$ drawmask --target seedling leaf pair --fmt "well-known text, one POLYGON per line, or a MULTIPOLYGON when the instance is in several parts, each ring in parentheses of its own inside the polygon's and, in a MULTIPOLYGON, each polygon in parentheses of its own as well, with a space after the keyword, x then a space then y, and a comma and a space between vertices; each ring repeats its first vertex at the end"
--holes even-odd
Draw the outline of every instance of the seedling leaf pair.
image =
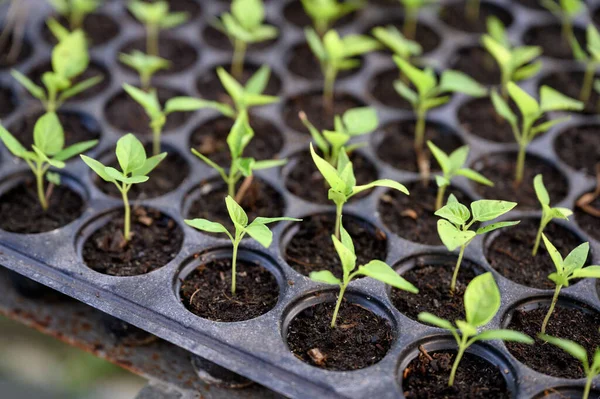
POLYGON ((328 29, 339 19, 352 12, 363 8, 366 4, 366 0, 348 0, 344 1, 338 0, 301 0, 305 12, 311 19, 316 30, 321 36, 325 34, 328 29))
POLYGON ((121 62, 137 71, 140 78, 141 87, 147 92, 150 88, 151 80, 153 75, 159 71, 164 70, 169 68, 171 64, 169 60, 156 56, 148 55, 138 50, 134 50, 129 54, 122 53, 118 55, 121 62))
POLYGON ((390 49, 394 54, 403 59, 408 60, 412 57, 420 55, 422 52, 422 48, 420 44, 415 41, 408 39, 393 25, 389 25, 385 27, 375 27, 372 31, 373 36, 386 47, 390 49))
POLYGON ((74 30, 82 28, 83 22, 87 15, 94 12, 101 4, 101 0, 48 0, 57 13, 66 18, 69 23, 70 30, 74 30))

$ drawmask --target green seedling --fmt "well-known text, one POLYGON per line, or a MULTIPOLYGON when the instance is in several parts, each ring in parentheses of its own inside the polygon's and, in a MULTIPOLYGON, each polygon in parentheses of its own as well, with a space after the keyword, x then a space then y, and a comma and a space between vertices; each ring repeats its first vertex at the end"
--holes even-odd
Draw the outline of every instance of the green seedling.
POLYGON ((559 297, 560 291, 563 286, 568 287, 571 280, 581 278, 600 278, 600 266, 596 265, 592 266, 583 267, 588 257, 589 249, 589 243, 585 242, 571 251, 564 260, 558 251, 542 232, 542 237, 546 248, 556 268, 556 272, 551 273, 548 278, 556 284, 554 295, 547 314, 543 322, 540 333, 545 334, 547 325, 549 321, 559 297))
POLYGON ((302 221, 299 219, 284 217, 268 218, 262 217, 258 217, 249 223, 247 214, 243 209, 230 195, 225 198, 226 205, 230 218, 233 223, 235 230, 233 234, 228 231, 225 226, 219 223, 200 218, 189 220, 185 220, 185 223, 198 230, 213 233, 222 233, 227 235, 233 245, 231 291, 234 296, 236 292, 236 268, 238 247, 246 233, 264 247, 267 248, 271 245, 273 237, 271 232, 267 225, 268 224, 281 221, 302 221))
POLYGON ((414 40, 416 36, 416 32, 418 19, 418 16, 422 8, 428 5, 436 3, 439 0, 399 0, 403 6, 405 11, 403 27, 403 32, 405 36, 409 39, 414 40))
POLYGON ((491 181, 472 169, 463 167, 466 162, 469 152, 469 147, 466 145, 461 147, 454 151, 449 155, 444 152, 429 140, 427 144, 430 150, 436 159, 442 170, 442 175, 436 175, 435 177, 438 188, 438 192, 436 197, 435 210, 442 208, 446 188, 451 184, 452 179, 456 176, 462 176, 479 183, 490 186, 495 185, 491 181))
POLYGON ((328 198, 334 202, 336 206, 336 217, 334 235, 339 241, 340 237, 341 221, 343 206, 350 198, 359 193, 374 187, 388 187, 409 195, 407 188, 403 185, 390 179, 380 179, 364 185, 357 186, 352 164, 349 159, 345 151, 340 152, 338 158, 337 168, 335 168, 315 152, 312 143, 310 143, 310 151, 314 162, 323 177, 330 187, 328 194, 328 198))
POLYGON ((587 102, 590 97, 593 85, 594 75, 600 64, 600 34, 593 24, 589 24, 586 31, 587 53, 584 51, 575 37, 571 37, 571 45, 575 59, 585 64, 585 71, 579 98, 580 101, 587 102))
POLYGON ((157 167, 162 160, 167 156, 166 152, 147 158, 143 144, 132 134, 128 133, 119 139, 116 146, 116 157, 121 168, 121 172, 115 168, 103 165, 101 162, 81 154, 82 159, 103 181, 114 183, 117 188, 121 193, 124 206, 124 227, 123 238, 128 242, 131 238, 131 212, 128 197, 128 192, 134 184, 140 184, 149 180, 148 174, 157 167))
POLYGON ((246 51, 249 44, 254 43, 262 42, 276 38, 278 34, 278 29, 271 25, 264 24, 265 14, 264 6, 262 0, 233 0, 231 6, 231 12, 226 12, 222 14, 220 19, 214 22, 214 26, 228 37, 234 48, 232 61, 231 72, 236 79, 241 79, 243 71, 246 51))
POLYGON ((501 72, 501 92, 504 99, 508 98, 507 86, 508 82, 518 82, 530 78, 538 73, 542 66, 542 61, 532 62, 543 53, 540 46, 512 46, 506 34, 505 28, 500 20, 494 17, 490 17, 487 21, 488 33, 481 36, 481 42, 483 46, 491 55, 495 60, 499 67, 501 72))
POLYGON ((64 131, 56 114, 50 111, 39 118, 34 127, 34 143, 31 151, 26 150, 18 140, 0 124, 0 138, 9 151, 14 155, 24 160, 31 169, 36 178, 37 193, 40 204, 43 210, 48 210, 48 202, 51 192, 44 189, 44 182, 45 178, 55 185, 60 184, 60 178, 58 174, 49 172, 50 167, 61 169, 65 167, 65 161, 91 148, 97 144, 97 140, 81 142, 64 148, 64 131))
POLYGON ((68 21, 70 30, 82 29, 83 25, 83 22, 86 16, 99 8, 102 3, 102 0, 48 0, 57 13, 62 16, 68 21))
POLYGON ((478 331, 479 328, 484 326, 492 320, 500 308, 501 303, 500 292, 491 272, 487 272, 472 279, 465 290, 464 301, 466 320, 456 320, 454 325, 449 321, 427 312, 419 313, 418 318, 421 321, 443 329, 449 331, 455 339, 458 346, 458 351, 451 370, 448 385, 453 386, 457 369, 466 350, 473 344, 478 341, 499 340, 533 344, 534 340, 527 335, 513 330, 502 329, 478 331))
POLYGON ((335 30, 330 30, 321 38, 313 28, 305 28, 305 34, 307 42, 313 53, 319 62, 324 77, 323 96, 324 105, 330 112, 333 108, 335 80, 339 71, 347 70, 356 68, 360 66, 360 59, 353 58, 372 51, 379 48, 379 44, 376 40, 364 35, 353 34, 347 35, 341 38, 335 30))
POLYGON ((361 265, 356 268, 356 263, 357 259, 352 239, 343 226, 340 226, 341 240, 332 235, 333 243, 342 265, 343 272, 343 276, 341 280, 334 276, 332 272, 328 270, 324 270, 310 273, 310 278, 315 281, 339 286, 340 290, 338 296, 331 323, 331 328, 335 328, 336 324, 337 316, 345 292, 350 282, 355 278, 359 276, 365 276, 370 277, 396 288, 416 294, 418 293, 418 289, 412 284, 403 278, 384 262, 380 260, 372 260, 365 265, 361 265))
POLYGON ((455 292, 457 277, 465 250, 468 245, 476 236, 485 234, 498 229, 518 224, 520 221, 505 221, 493 223, 479 228, 475 230, 469 230, 474 223, 491 221, 503 215, 513 209, 518 204, 513 202, 494 200, 480 200, 472 202, 470 207, 471 211, 464 205, 459 203, 454 195, 450 194, 449 198, 446 205, 435 212, 435 215, 441 218, 437 223, 437 227, 438 233, 442 242, 450 252, 460 247, 459 255, 455 267, 451 283, 451 292, 455 292))
POLYGON ((160 31, 178 26, 186 22, 190 16, 185 12, 169 12, 169 3, 166 1, 145 2, 140 0, 132 0, 128 5, 128 9, 138 21, 144 25, 146 32, 146 52, 151 56, 159 57, 159 37, 160 31))
POLYGON ((42 75, 42 82, 45 89, 37 85, 26 76, 17 70, 12 70, 11 75, 34 97, 41 101, 47 112, 54 112, 68 99, 88 89, 102 81, 102 76, 95 76, 73 85, 73 80, 85 71, 89 63, 89 56, 83 31, 77 30, 62 38, 57 45, 53 48, 51 57, 52 71, 46 72, 42 75))
POLYGON ((248 120, 248 116, 246 112, 242 112, 238 116, 227 138, 227 142, 230 152, 232 161, 228 172, 223 168, 195 149, 191 149, 192 153, 198 157, 205 163, 217 171, 228 187, 228 195, 235 199, 239 204, 243 197, 244 192, 242 189, 236 196, 236 183, 243 177, 250 179, 253 175, 253 171, 277 167, 285 164, 288 160, 266 160, 258 161, 250 157, 242 157, 244 150, 254 136, 254 131, 250 126, 248 120))
POLYGON ((581 11, 585 9, 585 4, 583 0, 541 0, 540 4, 550 11, 557 18, 561 21, 562 27, 562 38, 567 44, 571 43, 574 37, 573 24, 575 18, 581 11))
POLYGON ((371 34, 383 45, 392 51, 394 55, 396 55, 401 58, 408 61, 411 57, 421 55, 422 51, 421 45, 415 41, 408 39, 393 25, 389 25, 385 27, 374 27, 371 34))
POLYGON ((539 334, 540 339, 561 349, 569 354, 581 362, 586 378, 586 382, 582 399, 588 399, 589 397, 594 377, 600 375, 600 348, 596 348, 594 354, 592 363, 590 364, 587 351, 584 347, 573 341, 544 334, 539 334))
POLYGON ((338 162, 339 153, 343 151, 349 154, 357 148, 362 147, 365 143, 358 143, 346 145, 351 138, 367 134, 375 130, 378 125, 378 118, 375 109, 370 107, 361 107, 348 110, 341 116, 336 115, 334 121, 334 131, 326 130, 318 131, 307 118, 305 112, 300 112, 299 117, 310 133, 316 145, 324 156, 325 160, 335 167, 338 162))
POLYGON ((543 231, 548 224, 554 219, 563 219, 567 220, 573 213, 570 209, 561 207, 551 208, 549 195, 543 182, 543 178, 541 174, 537 174, 534 179, 534 187, 536 195, 542 207, 542 215, 534 246, 531 255, 536 256, 537 254, 543 231))
POLYGON ((569 120, 569 116, 550 119, 534 126, 537 122, 549 112, 556 111, 583 110, 583 103, 566 96, 555 90, 545 85, 540 88, 540 103, 513 82, 508 82, 507 87, 510 97, 516 104, 521 114, 521 129, 518 125, 519 120, 507 103, 495 90, 492 90, 491 95, 492 102, 497 113, 510 123, 514 136, 519 148, 515 173, 515 184, 519 185, 523 178, 527 145, 539 134, 545 132, 554 126, 565 121, 569 120))
POLYGON ((313 22, 313 26, 320 36, 323 36, 327 31, 338 20, 348 14, 364 7, 366 4, 366 0, 350 0, 346 1, 334 0, 301 0, 304 10, 313 22))
POLYGON ((138 50, 134 50, 129 54, 123 53, 119 54, 119 61, 137 71, 140 78, 141 87, 145 91, 149 91, 151 87, 151 80, 153 75, 159 71, 169 69, 171 62, 163 58, 146 54, 138 50))

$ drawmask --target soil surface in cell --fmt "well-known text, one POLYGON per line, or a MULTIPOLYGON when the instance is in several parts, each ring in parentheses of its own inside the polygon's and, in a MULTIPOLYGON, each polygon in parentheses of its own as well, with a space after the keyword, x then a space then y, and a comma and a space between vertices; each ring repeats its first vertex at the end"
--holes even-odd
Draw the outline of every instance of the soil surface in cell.
MULTIPOLYGON (((72 80, 72 87, 88 79, 100 76, 102 79, 100 82, 75 96, 68 99, 68 101, 77 101, 89 99, 103 92, 111 83, 111 78, 107 70, 94 62, 90 62, 87 68, 83 73, 72 80)), ((36 67, 29 73, 29 77, 33 80, 33 82, 41 87, 45 87, 42 81, 42 77, 44 73, 52 70, 51 64, 47 62, 36 67)))
MULTIPOLYGON (((105 44, 117 36, 120 30, 118 23, 107 15, 99 13, 87 14, 83 22, 83 29, 89 41, 89 47, 97 46, 105 44)), ((57 40, 48 27, 46 23, 43 23, 41 32, 43 40, 53 46, 57 44, 57 40)), ((63 26, 68 28, 69 24, 66 17, 54 15, 53 17, 63 26)))
MULTIPOLYGON (((164 34, 159 37, 159 44, 158 48, 160 57, 167 59, 171 64, 169 68, 161 70, 156 73, 157 76, 161 75, 174 74, 181 72, 190 67, 197 61, 198 55, 195 48, 184 41, 170 37, 164 34)), ((146 53, 146 38, 142 37, 126 43, 118 52, 130 54, 132 51, 137 50, 146 53)), ((122 67, 133 73, 136 71, 121 63, 122 67)))
MULTIPOLYGON (((568 39, 564 38, 563 37, 560 24, 553 24, 534 27, 527 31, 523 38, 524 43, 528 45, 539 46, 542 48, 543 55, 549 57, 563 59, 573 59, 573 54, 568 39)), ((574 33, 577 40, 584 49, 586 48, 586 35, 583 29, 575 27, 574 29, 574 33)))
MULTIPOLYGON (((412 110, 412 106, 408 101, 398 94, 398 93, 394 88, 394 82, 400 78, 399 71, 396 67, 392 69, 386 70, 376 75, 371 82, 370 87, 370 94, 382 104, 389 107, 398 108, 408 110, 412 110)), ((411 88, 415 87, 411 84, 409 84, 411 88)))
POLYGON ((113 213, 109 221, 97 230, 85 241, 82 252, 83 259, 87 266, 101 273, 116 276, 132 276, 148 273, 165 265, 177 255, 183 242, 183 232, 174 220, 157 210, 143 207, 133 207, 131 215, 131 238, 129 242, 125 241, 123 234, 124 224, 124 215, 122 211, 113 213))
POLYGON ((491 55, 481 46, 475 47, 467 47, 459 49, 454 55, 450 61, 453 69, 463 72, 480 83, 486 85, 496 85, 500 83, 501 79, 501 73, 497 63, 491 55))
POLYGON ((590 209, 584 209, 578 206, 574 209, 576 221, 580 228, 596 240, 600 240, 600 230, 598 227, 600 224, 600 197, 596 197, 591 203, 587 205, 590 209))
POLYGON ((362 369, 378 362, 383 358, 391 346, 394 339, 392 328, 387 320, 358 305, 352 304, 344 301, 341 306, 338 315, 335 329, 330 326, 335 306, 335 302, 326 302, 309 307, 298 314, 290 323, 287 333, 287 344, 294 355, 305 362, 324 369, 341 371, 362 369))
POLYGON ((454 2, 445 6, 440 13, 440 17, 443 22, 454 28, 471 33, 487 33, 487 21, 489 17, 496 17, 502 22, 504 26, 509 27, 512 23, 512 17, 509 12, 493 4, 481 2, 479 6, 479 12, 476 19, 468 17, 468 11, 465 2, 454 2))
MULTIPOLYGON (((323 73, 319 62, 310 48, 307 43, 301 43, 292 48, 288 57, 288 70, 301 77, 312 80, 323 80, 323 73)), ((361 69, 360 65, 359 67, 346 70, 342 70, 337 74, 336 81, 358 73, 361 69)), ((363 57, 359 56, 358 56, 352 58, 360 60, 361 65, 363 65, 363 57)))
POLYGON ((283 111, 283 116, 287 125, 298 132, 308 135, 310 134, 298 116, 300 111, 305 112, 308 120, 320 131, 325 129, 332 130, 334 127, 334 115, 341 115, 348 110, 354 108, 364 106, 359 100, 350 95, 337 93, 334 98, 333 110, 327 110, 323 104, 323 98, 321 94, 314 92, 299 95, 288 100, 283 111))
POLYGON ((554 148, 561 160, 573 168, 591 176, 595 175, 595 169, 599 159, 598 154, 600 154, 600 125, 581 125, 569 128, 560 134, 555 140, 554 148))
MULTIPOLYGON (((489 97, 470 100, 458 109, 458 118, 461 125, 466 131, 474 135, 490 141, 501 143, 512 143, 516 141, 511 126, 507 121, 497 114, 493 105, 489 97)), ((513 111, 516 115, 520 115, 513 105, 513 111)))
MULTIPOLYGON (((541 80, 539 86, 547 85, 557 90, 561 93, 572 98, 579 100, 584 79, 584 71, 571 71, 569 72, 564 72, 554 73, 541 80)), ((599 77, 596 75, 590 83, 590 94, 588 99, 585 103, 585 109, 581 112, 593 114, 598 113, 598 103, 600 97, 593 88, 593 81, 599 77)))

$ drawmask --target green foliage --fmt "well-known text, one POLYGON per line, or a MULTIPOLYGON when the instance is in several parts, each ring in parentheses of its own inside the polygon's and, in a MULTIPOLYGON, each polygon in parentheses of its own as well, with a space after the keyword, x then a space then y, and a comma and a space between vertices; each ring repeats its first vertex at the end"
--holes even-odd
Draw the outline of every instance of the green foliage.
POLYGON ((225 198, 226 205, 230 218, 233 223, 235 230, 233 233, 229 232, 226 227, 219 223, 200 218, 189 220, 185 220, 185 223, 198 230, 213 233, 222 233, 227 235, 231 242, 233 247, 232 264, 232 282, 231 291, 235 296, 236 290, 236 268, 238 247, 243 237, 247 234, 264 247, 268 248, 271 244, 273 238, 271 230, 267 226, 267 224, 282 221, 301 221, 301 219, 282 217, 271 218, 257 217, 250 224, 247 215, 243 209, 230 195, 225 198))
POLYGON ((124 240, 129 241, 131 237, 130 228, 130 208, 127 194, 133 185, 143 183, 149 180, 148 174, 167 156, 166 152, 147 158, 143 144, 132 134, 128 133, 119 139, 116 146, 116 155, 121 171, 115 168, 103 165, 101 162, 81 154, 82 160, 101 178, 107 182, 114 183, 117 188, 121 192, 124 205, 125 216, 124 221, 124 240))
POLYGON ((34 141, 31 151, 26 150, 20 142, 10 133, 4 127, 0 125, 0 138, 9 151, 14 155, 24 160, 29 166, 36 177, 38 199, 44 211, 48 209, 48 196, 44 189, 44 177, 46 176, 49 181, 55 185, 60 183, 60 179, 58 174, 52 174, 48 171, 50 167, 61 169, 65 167, 65 161, 81 153, 86 151, 96 145, 98 141, 94 140, 77 143, 65 148, 64 147, 65 138, 63 129, 57 116, 54 112, 48 112, 39 118, 34 127, 34 141))
POLYGON ((569 44, 574 37, 573 26, 574 20, 579 13, 585 9, 585 4, 583 0, 541 0, 540 4, 550 11, 557 18, 561 20, 562 26, 562 38, 569 44))
POLYGON ((521 127, 518 126, 519 119, 513 112, 506 101, 494 90, 492 90, 491 99, 497 113, 510 123, 515 139, 519 146, 519 150, 515 175, 515 183, 520 184, 523 178, 526 150, 530 142, 539 134, 545 132, 554 126, 569 119, 569 117, 561 117, 553 119, 547 117, 545 122, 535 125, 539 120, 550 112, 555 111, 583 110, 583 103, 566 96, 555 90, 545 85, 540 88, 540 103, 513 82, 507 82, 507 89, 511 99, 515 102, 521 114, 521 127))
POLYGON ((119 60, 124 64, 136 70, 140 77, 141 87, 147 92, 150 88, 151 80, 153 75, 159 71, 169 69, 171 62, 163 58, 146 54, 138 50, 134 50, 129 54, 123 53, 119 54, 119 60))
POLYGON ((89 63, 89 58, 84 33, 79 29, 62 38, 53 49, 51 59, 52 71, 46 72, 42 75, 43 88, 37 85, 29 78, 17 70, 12 70, 11 75, 34 97, 40 100, 48 112, 54 112, 68 99, 84 91, 100 82, 102 77, 96 76, 73 85, 73 80, 85 71, 89 63))
POLYGON ((102 2, 101 0, 49 0, 49 2, 56 11, 56 12, 64 17, 68 20, 70 29, 72 30, 81 29, 85 18, 88 14, 92 13, 101 6, 102 2))
POLYGON ((398 274, 388 265, 384 262, 379 260, 372 260, 365 265, 361 265, 356 268, 356 262, 357 258, 352 240, 350 236, 344 228, 340 225, 340 240, 333 235, 331 236, 342 265, 343 272, 343 276, 341 280, 336 277, 328 270, 324 270, 310 273, 310 278, 315 281, 330 284, 338 285, 340 289, 335 309, 332 318, 331 327, 334 328, 336 324, 337 315, 346 289, 349 283, 357 276, 367 276, 399 289, 414 293, 418 293, 418 289, 413 285, 398 274))
POLYGON ((407 60, 414 56, 419 56, 422 52, 422 48, 420 44, 415 41, 408 39, 393 25, 389 25, 385 27, 374 27, 371 34, 382 44, 393 52, 393 54, 405 60, 407 60))
POLYGON ((378 118, 375 109, 370 107, 362 107, 347 110, 342 116, 336 115, 334 121, 334 131, 326 130, 319 132, 311 123, 303 112, 300 113, 300 118, 311 134, 313 140, 327 161, 332 165, 337 165, 339 153, 343 151, 350 153, 355 149, 361 147, 365 143, 357 143, 346 146, 350 139, 357 136, 368 134, 376 129, 378 125, 378 118))
POLYGON ((459 269, 465 249, 472 240, 477 236, 505 227, 516 225, 520 221, 505 221, 493 223, 479 228, 475 230, 469 230, 474 223, 491 221, 503 215, 513 209, 518 203, 498 200, 479 200, 471 203, 471 211, 464 205, 459 203, 455 196, 451 194, 446 205, 435 212, 435 215, 441 218, 437 223, 437 228, 440 238, 449 251, 453 251, 460 246, 460 253, 455 268, 451 284, 451 291, 454 292, 459 269))
POLYGON ((502 329, 478 332, 478 328, 482 327, 490 322, 499 310, 501 302, 499 289, 491 273, 487 272, 474 278, 468 285, 464 295, 464 301, 466 320, 456 320, 455 325, 446 320, 427 312, 423 312, 418 315, 418 320, 449 331, 455 339, 458 346, 458 352, 451 371, 448 385, 453 386, 456 371, 466 349, 477 341, 494 340, 510 341, 533 344, 532 338, 517 331, 502 329))
POLYGON ((311 19, 316 30, 321 36, 338 20, 348 14, 364 7, 368 3, 364 0, 348 0, 344 1, 338 0, 301 0, 305 12, 311 19))
POLYGON ((575 37, 571 37, 571 46, 575 59, 585 64, 586 68, 579 97, 579 100, 586 103, 590 97, 593 85, 594 74, 600 65, 600 34, 593 24, 589 24, 586 31, 587 53, 584 51, 575 37))

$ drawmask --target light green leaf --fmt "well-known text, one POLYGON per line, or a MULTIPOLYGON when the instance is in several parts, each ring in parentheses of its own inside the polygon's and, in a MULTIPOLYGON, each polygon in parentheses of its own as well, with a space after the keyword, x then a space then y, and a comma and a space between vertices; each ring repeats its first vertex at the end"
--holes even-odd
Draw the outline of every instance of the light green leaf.
POLYGON ((578 111, 583 110, 584 104, 581 102, 566 96, 548 86, 543 85, 540 90, 541 106, 542 112, 557 111, 569 111, 567 110, 578 111))
POLYGON ((458 228, 446 220, 440 219, 437 223, 437 227, 438 233, 442 242, 446 247, 449 251, 453 251, 459 247, 467 244, 476 236, 475 232, 470 230, 464 231, 459 230, 458 228))
POLYGON ((474 326, 463 320, 456 320, 455 322, 459 330, 461 331, 462 335, 469 337, 477 334, 477 328, 474 326))
POLYGON ((106 173, 106 167, 101 163, 85 155, 80 155, 81 159, 100 177, 104 180, 108 182, 114 182, 115 180, 111 176, 106 173))
POLYGON ((266 88, 268 84, 270 77, 271 70, 270 70, 269 66, 265 64, 260 67, 247 81, 245 87, 245 92, 253 94, 262 94, 266 88))
POLYGON ((124 174, 126 175, 137 169, 141 168, 144 164, 146 160, 146 155, 145 150, 141 142, 132 134, 128 133, 117 141, 116 152, 117 159, 124 174))
POLYGON ((378 117, 375 109, 371 107, 360 107, 351 109, 345 112, 342 117, 343 123, 349 135, 352 136, 360 135, 369 133, 375 130, 378 125, 378 117))
POLYGON ((260 223, 252 223, 246 227, 245 231, 255 240, 264 247, 267 248, 272 244, 273 235, 269 228, 265 225, 260 223))
POLYGON ((499 222, 490 224, 483 227, 478 228, 476 234, 479 235, 485 234, 490 232, 501 228, 508 227, 516 225, 520 223, 520 221, 506 221, 502 222, 499 222))
POLYGON ((358 272, 359 273, 385 283, 396 288, 416 294, 420 291, 415 286, 403 278, 388 265, 386 263, 379 260, 373 260, 365 265, 359 267, 358 272))
POLYGON ((589 251, 589 242, 584 242, 571 251, 563 261, 563 266, 568 275, 572 273, 574 270, 581 269, 585 263, 587 259, 589 251))
POLYGON ((496 91, 497 90, 491 90, 491 99, 496 112, 505 119, 512 125, 516 125, 517 121, 517 118, 508 105, 496 91))
POLYGON ((559 274, 562 274, 564 270, 563 261, 562 257, 560 253, 548 239, 545 234, 542 233, 542 238, 544 242, 546 248, 559 274))
POLYGON ((588 266, 580 269, 574 270, 571 276, 571 278, 593 278, 600 279, 600 266, 596 265, 591 265, 593 266, 588 266))
POLYGON ((447 204, 438 210, 434 214, 445 219, 446 219, 455 225, 460 226, 464 225, 468 221, 470 217, 470 213, 468 208, 464 205, 457 202, 453 202, 447 204))
POLYGON ((112 178, 117 181, 122 182, 126 184, 138 184, 146 182, 149 178, 146 176, 134 176, 128 177, 124 174, 116 169, 112 167, 105 167, 105 172, 112 178))
POLYGON ((467 286, 464 296, 464 301, 466 317, 467 322, 476 327, 480 327, 490 322, 497 312, 500 306, 500 293, 493 276, 491 272, 487 272, 474 278, 467 286))
POLYGON ((244 93, 244 89, 223 67, 217 67, 217 74, 223 86, 236 104, 242 100, 244 93))
POLYGON ((236 159, 242 156, 244 150, 254 136, 254 132, 248 122, 248 116, 246 112, 241 112, 236 119, 234 124, 226 140, 228 144, 231 153, 232 159, 236 159))
POLYGON ((252 224, 256 223, 261 224, 267 224, 284 221, 294 221, 298 222, 303 220, 301 219, 294 218, 288 217, 274 217, 270 218, 266 217, 257 217, 252 223, 252 224))
POLYGON ((163 113, 159 102, 157 93, 155 89, 153 89, 148 92, 142 90, 127 83, 123 84, 123 89, 137 102, 142 106, 152 121, 153 120, 163 113))
POLYGON ((0 138, 9 151, 14 155, 18 157, 22 157, 27 151, 21 144, 8 130, 3 127, 5 126, 0 125, 0 138))
POLYGON ((89 57, 87 49, 85 34, 82 30, 75 30, 67 36, 62 39, 53 49, 51 59, 53 71, 60 76, 70 80, 84 72, 89 63, 89 57))
POLYGON ((461 72, 453 70, 447 70, 442 73, 440 80, 439 92, 444 93, 448 92, 452 93, 456 92, 465 94, 474 97, 484 97, 487 93, 487 89, 469 76, 461 72))
POLYGON ((164 112, 165 114, 169 114, 173 112, 182 112, 195 111, 204 108, 216 108, 222 106, 222 104, 209 101, 192 97, 183 97, 174 97, 170 99, 165 103, 164 112))
POLYGON ((16 80, 34 97, 40 100, 44 101, 46 97, 43 88, 37 85, 26 76, 18 71, 13 69, 11 72, 12 77, 16 80))
POLYGON ((315 152, 311 142, 310 147, 311 155, 315 164, 331 188, 335 191, 343 193, 346 191, 346 184, 338 174, 337 170, 315 152))
POLYGON ((214 233, 223 233, 227 234, 232 239, 231 235, 228 231, 222 224, 215 222, 210 221, 206 219, 197 218, 195 219, 188 219, 184 220, 186 224, 198 230, 214 233))
POLYGON ((536 100, 527 93, 513 82, 508 82, 507 87, 509 93, 511 97, 517 105, 522 115, 527 116, 533 116, 537 117, 540 112, 540 108, 536 100))
POLYGON ((463 169, 459 169, 455 172, 457 176, 458 175, 466 177, 468 179, 476 182, 482 184, 489 186, 494 186, 494 183, 479 173, 471 169, 467 168, 461 168, 463 169))
POLYGON ((411 65, 405 60, 397 56, 393 56, 394 61, 403 73, 413 84, 416 87, 420 97, 424 96, 431 90, 436 86, 436 79, 434 74, 432 72, 431 74, 421 70, 411 65))
POLYGON ((426 312, 422 312, 417 315, 419 321, 447 330, 451 331, 455 330, 454 326, 448 321, 430 313, 426 312))
POLYGON ((245 228, 248 224, 248 218, 246 213, 240 205, 238 205, 232 197, 228 195, 225 199, 227 209, 230 217, 232 221, 236 226, 236 228, 240 227, 245 228))
POLYGON ((544 185, 543 181, 543 177, 540 173, 534 177, 534 187, 536 195, 538 199, 542 205, 548 205, 550 204, 550 200, 549 195, 544 185))
POLYGON ((539 334, 539 338, 561 349, 580 361, 581 363, 587 364, 588 360, 587 352, 585 348, 577 343, 573 341, 544 334, 539 334))
POLYGON ((471 209, 472 215, 474 220, 482 222, 489 221, 494 219, 508 212, 514 208, 518 204, 514 202, 496 200, 478 200, 471 203, 471 209))
POLYGON ((324 271, 311 272, 309 276, 311 280, 318 282, 335 285, 340 285, 341 283, 342 282, 329 271, 327 270, 322 270, 324 271))
POLYGON ((432 142, 429 139, 426 144, 437 161, 441 168, 444 174, 450 173, 452 166, 449 156, 432 142))
POLYGON ((410 88, 405 83, 400 80, 395 80, 393 83, 393 87, 398 94, 409 102, 413 107, 417 105, 418 101, 418 97, 417 93, 410 88))
POLYGON ((409 196, 409 190, 403 185, 395 181, 388 179, 380 179, 364 185, 356 186, 353 188, 352 195, 354 195, 360 192, 370 189, 374 187, 386 187, 394 189, 399 191, 409 196))
POLYGON ((306 39, 309 46, 311 50, 317 59, 322 61, 326 59, 327 55, 324 47, 319 36, 315 30, 309 26, 304 29, 306 39))
POLYGON ((62 150, 54 155, 53 159, 59 161, 66 161, 74 156, 83 153, 98 144, 98 140, 90 140, 74 144, 62 150))
POLYGON ((192 147, 191 152, 199 158, 209 166, 216 170, 224 179, 225 180, 228 178, 226 174, 224 169, 204 155, 197 151, 197 150, 193 148, 192 147))
POLYGON ((355 267, 356 263, 356 256, 352 250, 344 245, 342 242, 332 235, 332 239, 337 253, 342 264, 343 269, 345 274, 349 274, 355 267))
POLYGON ((64 91, 60 94, 59 99, 61 102, 73 97, 100 83, 104 79, 103 76, 98 75, 87 79, 79 83, 64 91))
POLYGON ((477 340, 499 340, 513 342, 518 342, 528 344, 533 344, 534 340, 529 336, 523 333, 516 331, 505 329, 498 329, 496 330, 487 330, 482 332, 477 336, 477 340))
POLYGON ((156 155, 146 159, 143 165, 139 168, 132 171, 132 176, 146 176, 159 165, 159 164, 167 155, 166 151, 162 153, 156 155))
POLYGON ((61 151, 64 145, 64 132, 57 114, 53 112, 47 112, 36 121, 34 128, 34 144, 43 153, 51 157, 61 151))

